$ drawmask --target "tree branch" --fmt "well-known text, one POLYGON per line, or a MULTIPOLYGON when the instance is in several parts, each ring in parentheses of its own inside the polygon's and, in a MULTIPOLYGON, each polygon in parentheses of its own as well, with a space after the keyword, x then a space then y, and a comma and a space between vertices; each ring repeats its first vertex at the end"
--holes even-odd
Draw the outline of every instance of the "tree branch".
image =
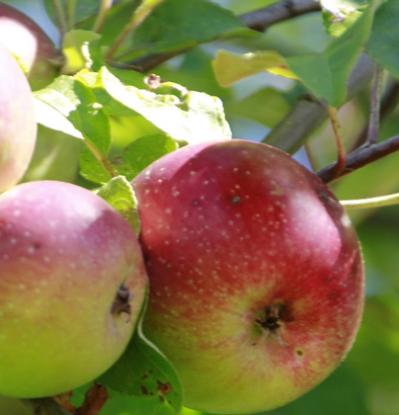
POLYGON ((248 27, 254 30, 262 32, 269 28, 272 25, 292 18, 298 16, 312 12, 320 11, 321 8, 319 3, 314 0, 284 0, 270 6, 244 14, 240 16, 241 21, 248 27))
POLYGON ((399 150, 399 136, 395 136, 377 144, 360 147, 347 155, 345 166, 340 172, 338 176, 335 175, 336 163, 331 164, 322 169, 318 172, 318 176, 325 182, 329 182, 337 178, 347 174, 355 170, 379 159, 387 155, 399 150))

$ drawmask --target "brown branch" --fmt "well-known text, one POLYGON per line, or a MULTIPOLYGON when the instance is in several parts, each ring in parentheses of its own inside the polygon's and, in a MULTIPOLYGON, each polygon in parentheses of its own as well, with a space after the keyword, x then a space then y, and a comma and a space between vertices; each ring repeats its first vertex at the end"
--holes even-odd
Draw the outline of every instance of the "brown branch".
POLYGON ((108 393, 105 387, 99 384, 95 384, 87 391, 84 402, 81 407, 77 410, 76 415, 98 415, 100 411, 106 402, 108 398, 108 393))
POLYGON ((337 178, 347 174, 394 152, 399 150, 399 136, 395 136, 377 144, 360 147, 347 155, 345 165, 337 177, 335 174, 336 170, 336 162, 325 167, 318 172, 318 176, 325 182, 329 182, 337 178))
MULTIPOLYGON (((320 4, 313 0, 283 0, 270 6, 244 14, 239 17, 243 24, 252 29, 259 31, 264 31, 271 26, 285 20, 308 13, 320 10, 320 4)), ((129 63, 134 66, 137 71, 143 72, 147 72, 173 57, 192 49, 196 45, 192 45, 186 48, 164 53, 148 55, 139 58, 129 63)))
POLYGON ((312 12, 320 11, 321 8, 319 3, 313 0, 284 0, 270 6, 244 14, 240 16, 241 21, 248 27, 257 31, 263 32, 272 25, 298 16, 312 12))

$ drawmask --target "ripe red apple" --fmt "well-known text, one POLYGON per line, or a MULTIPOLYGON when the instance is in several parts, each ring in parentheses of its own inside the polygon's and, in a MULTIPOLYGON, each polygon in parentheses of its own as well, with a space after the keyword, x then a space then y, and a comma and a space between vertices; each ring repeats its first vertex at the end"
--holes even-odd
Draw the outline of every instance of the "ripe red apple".
POLYGON ((29 85, 22 71, 7 50, 0 45, 0 192, 10 188, 18 182, 26 170, 30 161, 34 147, 36 138, 36 123, 34 105, 33 99, 29 85))
POLYGON ((58 60, 58 53, 53 43, 44 31, 31 19, 26 15, 13 7, 0 2, 0 41, 16 59, 28 76, 34 89, 43 87, 47 84, 55 77, 56 69, 53 61, 58 60))
POLYGON ((151 284, 150 304, 144 327, 146 333, 174 363, 181 378, 186 406, 216 413, 251 413, 278 407, 298 397, 322 381, 343 359, 351 346, 361 318, 363 303, 363 269, 357 238, 344 211, 329 190, 318 178, 281 151, 266 145, 239 140, 188 146, 168 155, 154 163, 133 181, 137 194, 142 225, 141 239, 151 284))
POLYGON ((128 223, 102 199, 89 191, 74 185, 55 181, 39 181, 19 185, 0 196, 0 395, 27 398, 47 396, 61 393, 93 380, 115 362, 125 348, 131 336, 144 299, 147 279, 138 242, 128 223))

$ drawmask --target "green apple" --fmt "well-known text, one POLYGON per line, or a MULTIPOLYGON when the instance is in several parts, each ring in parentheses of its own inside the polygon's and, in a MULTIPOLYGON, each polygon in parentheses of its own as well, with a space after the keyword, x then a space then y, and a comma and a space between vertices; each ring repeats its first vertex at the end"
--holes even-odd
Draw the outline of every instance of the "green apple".
POLYGON ((0 44, 0 192, 4 191, 17 183, 26 171, 32 155, 36 138, 36 123, 34 105, 33 99, 29 85, 22 71, 16 62, 5 48, 0 44))
POLYGON ((141 220, 141 238, 151 285, 150 302, 144 325, 144 332, 171 360, 181 378, 185 406, 214 413, 253 413, 278 407, 302 395, 326 378, 345 357, 353 342, 361 319, 364 296, 363 266, 357 238, 344 211, 324 183, 282 151, 265 145, 241 140, 187 146, 158 160, 133 180, 133 185, 137 195, 141 220))
POLYGON ((113 364, 125 349, 130 339, 143 303, 147 280, 139 244, 129 224, 101 198, 87 190, 71 184, 53 181, 38 181, 19 185, 0 196, 0 393, 6 396, 24 398, 44 397, 62 393, 93 380, 113 364))

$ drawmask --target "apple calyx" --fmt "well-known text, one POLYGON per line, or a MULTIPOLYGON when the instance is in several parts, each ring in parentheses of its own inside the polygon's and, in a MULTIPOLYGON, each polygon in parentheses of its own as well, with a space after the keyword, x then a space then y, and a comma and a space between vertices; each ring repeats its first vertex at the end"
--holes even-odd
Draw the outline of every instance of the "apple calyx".
POLYGON ((130 303, 132 296, 128 288, 125 284, 122 283, 119 288, 116 294, 115 299, 112 305, 111 310, 111 314, 115 316, 119 316, 121 313, 126 314, 130 316, 131 312, 131 307, 130 303))
POLYGON ((291 313, 287 304, 281 301, 277 301, 268 306, 263 310, 259 313, 260 315, 255 321, 261 328, 272 334, 277 334, 280 328, 287 322, 293 321, 291 313))

